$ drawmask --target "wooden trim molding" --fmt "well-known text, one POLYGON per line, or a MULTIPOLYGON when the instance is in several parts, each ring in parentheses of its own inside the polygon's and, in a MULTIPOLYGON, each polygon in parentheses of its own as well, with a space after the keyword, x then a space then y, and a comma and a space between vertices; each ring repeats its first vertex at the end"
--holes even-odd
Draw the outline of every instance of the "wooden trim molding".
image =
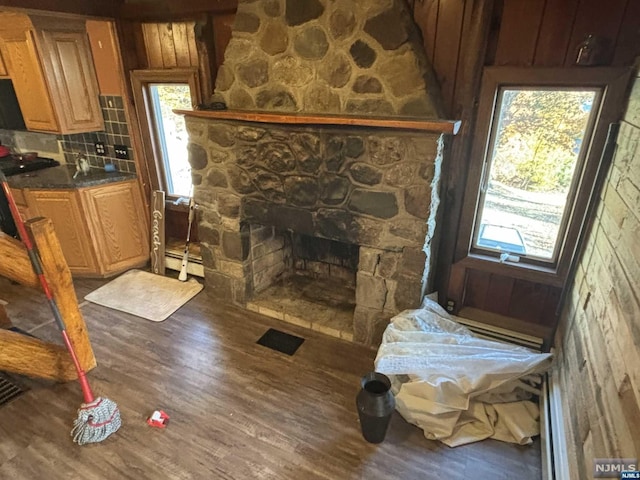
POLYGON ((262 123, 308 125, 323 125, 346 126, 367 127, 406 130, 416 130, 437 133, 455 135, 459 130, 461 125, 460 121, 432 119, 428 120, 413 118, 391 117, 363 117, 314 114, 276 113, 255 112, 232 110, 173 110, 177 114, 182 114, 188 117, 202 118, 216 120, 232 120, 262 123))
POLYGON ((0 8, 4 9, 18 9, 22 11, 27 9, 37 11, 59 12, 59 13, 110 18, 115 17, 120 3, 120 0, 103 0, 97 1, 75 0, 0 0, 0 8))
POLYGON ((206 13, 217 14, 221 13, 234 12, 237 8, 238 0, 182 0, 178 2, 170 0, 157 0, 153 2, 137 3, 122 3, 117 14, 118 18, 140 20, 165 20, 169 19, 173 21, 180 19, 191 18, 195 15, 206 13))

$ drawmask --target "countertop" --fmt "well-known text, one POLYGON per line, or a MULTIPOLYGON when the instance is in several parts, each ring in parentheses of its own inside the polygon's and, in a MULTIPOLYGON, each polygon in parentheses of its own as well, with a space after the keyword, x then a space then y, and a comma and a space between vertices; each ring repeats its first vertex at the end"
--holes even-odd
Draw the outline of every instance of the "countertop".
POLYGON ((80 172, 75 179, 73 177, 76 172, 75 165, 61 165, 59 166, 7 177, 8 183, 12 188, 21 189, 27 188, 32 189, 36 188, 47 189, 74 189, 94 186, 135 179, 136 175, 132 173, 124 172, 106 172, 102 170, 92 168, 86 176, 80 172))

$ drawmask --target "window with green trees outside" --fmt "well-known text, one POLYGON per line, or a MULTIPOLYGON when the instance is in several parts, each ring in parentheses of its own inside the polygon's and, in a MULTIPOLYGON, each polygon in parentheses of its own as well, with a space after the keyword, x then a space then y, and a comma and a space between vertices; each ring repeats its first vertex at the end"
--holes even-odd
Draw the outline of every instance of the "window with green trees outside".
POLYGON ((474 233, 474 248, 553 262, 557 259, 560 243, 564 236, 582 165, 601 96, 600 88, 559 88, 503 86, 499 90, 488 143, 474 233))

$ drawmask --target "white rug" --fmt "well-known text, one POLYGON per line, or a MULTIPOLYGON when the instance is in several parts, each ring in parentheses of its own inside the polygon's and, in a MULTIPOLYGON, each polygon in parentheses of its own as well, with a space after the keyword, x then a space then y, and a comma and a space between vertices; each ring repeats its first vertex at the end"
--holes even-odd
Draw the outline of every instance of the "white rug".
POLYGON ((202 290, 203 286, 193 278, 185 282, 139 270, 130 270, 107 284, 85 296, 88 301, 157 322, 162 322, 202 290))

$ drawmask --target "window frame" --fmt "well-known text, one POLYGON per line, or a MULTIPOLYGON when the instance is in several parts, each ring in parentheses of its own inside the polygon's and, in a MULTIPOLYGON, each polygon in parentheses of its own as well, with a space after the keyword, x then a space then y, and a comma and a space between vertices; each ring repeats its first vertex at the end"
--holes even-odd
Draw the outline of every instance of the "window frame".
POLYGON ((168 84, 173 83, 189 85, 192 103, 194 107, 200 103, 200 89, 198 69, 194 67, 184 68, 145 70, 135 70, 131 72, 131 78, 134 101, 138 117, 146 161, 149 169, 153 189, 166 191, 165 203, 171 204, 180 197, 176 195, 169 195, 165 181, 166 174, 160 141, 155 134, 156 130, 155 119, 152 107, 152 101, 148 85, 155 84, 168 84))
MULTIPOLYGON (((473 228, 471 248, 472 252, 498 257, 503 253, 508 253, 478 246, 479 235, 481 226, 481 220, 487 195, 487 187, 495 157, 495 145, 500 118, 499 109, 504 98, 504 90, 512 89, 541 91, 542 90, 565 91, 580 90, 593 92, 593 99, 594 109, 590 114, 584 130, 584 139, 591 139, 597 122, 600 109, 603 99, 603 87, 572 86, 526 85, 507 85, 501 84, 496 87, 496 99, 488 133, 482 173, 480 183, 475 223, 473 228)), ((581 146, 576 162, 574 173, 566 196, 567 200, 558 229, 558 234, 552 255, 548 260, 534 255, 518 255, 524 262, 542 266, 556 266, 564 243, 566 239, 566 232, 569 222, 571 208, 567 209, 573 205, 578 190, 580 177, 586 166, 589 152, 589 145, 585 147, 581 146)))
POLYGON ((479 96, 476 126, 470 156, 468 160, 469 165, 454 261, 489 269, 496 273, 558 285, 563 283, 572 260, 576 254, 577 241, 583 226, 589 201, 593 194, 593 187, 601 155, 606 139, 609 124, 619 121, 630 75, 630 69, 601 67, 589 68, 579 67, 562 69, 553 68, 486 67, 483 72, 482 83, 479 96), (525 87, 538 88, 552 87, 602 88, 600 105, 593 118, 592 135, 585 150, 581 171, 577 171, 573 203, 566 206, 564 237, 558 237, 557 257, 553 262, 524 257, 524 262, 500 262, 499 254, 474 248, 474 237, 484 172, 488 163, 486 155, 490 150, 494 127, 493 122, 498 120, 495 114, 501 90, 507 87, 525 87))

